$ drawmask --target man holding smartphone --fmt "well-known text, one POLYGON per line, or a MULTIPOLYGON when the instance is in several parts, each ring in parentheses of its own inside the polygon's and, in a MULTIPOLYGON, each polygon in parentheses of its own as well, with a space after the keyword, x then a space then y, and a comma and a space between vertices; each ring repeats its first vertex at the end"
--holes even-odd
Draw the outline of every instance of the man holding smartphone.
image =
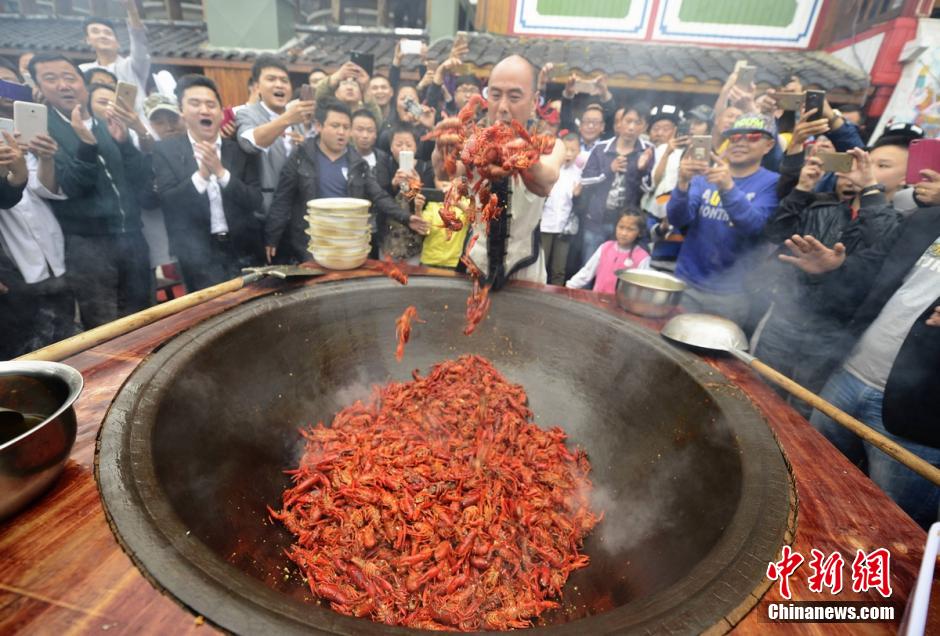
POLYGON ((249 104, 237 111, 236 118, 238 143, 245 153, 260 156, 261 182, 263 197, 260 220, 267 216, 281 170, 295 146, 290 133, 295 132, 305 137, 308 133, 313 131, 313 116, 316 102, 311 99, 290 101, 292 88, 287 67, 279 58, 269 55, 260 55, 252 67, 251 77, 258 87, 260 99, 257 103, 249 104))
POLYGON ((142 233, 138 193, 151 187, 149 164, 130 140, 127 127, 116 118, 97 120, 87 111, 88 95, 82 73, 72 61, 60 54, 42 53, 30 60, 30 70, 49 108, 48 121, 49 134, 58 144, 55 160, 56 181, 66 200, 53 200, 51 204, 65 236, 66 277, 79 305, 83 325, 87 330, 148 307, 152 302, 148 247, 142 233))
POLYGON ((115 33, 115 26, 108 18, 88 17, 83 24, 85 43, 93 49, 96 57, 94 61, 81 64, 80 68, 83 72, 92 68, 103 68, 114 74, 118 80, 134 84, 139 87, 133 108, 143 115, 143 104, 146 97, 145 90, 150 72, 151 61, 146 29, 141 21, 135 0, 121 0, 127 11, 127 23, 130 40, 130 58, 119 55, 120 46, 115 33))
POLYGON ((761 159, 776 145, 776 128, 772 118, 758 113, 741 115, 724 135, 729 145, 723 156, 712 153, 712 162, 698 160, 687 154, 681 161, 677 186, 672 192, 667 208, 668 221, 686 236, 677 261, 676 275, 688 284, 681 304, 687 311, 717 314, 746 327, 750 312, 750 302, 745 284, 747 275, 766 254, 761 236, 765 223, 777 206, 776 186, 778 174, 761 167, 761 159))

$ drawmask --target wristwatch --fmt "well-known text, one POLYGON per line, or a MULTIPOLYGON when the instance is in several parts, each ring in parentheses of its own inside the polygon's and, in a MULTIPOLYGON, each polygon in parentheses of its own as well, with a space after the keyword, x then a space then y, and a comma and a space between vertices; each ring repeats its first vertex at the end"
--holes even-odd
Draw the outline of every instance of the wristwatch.
POLYGON ((887 190, 883 184, 878 183, 878 184, 871 185, 864 188, 860 191, 860 196, 866 196, 878 192, 883 193, 887 190))

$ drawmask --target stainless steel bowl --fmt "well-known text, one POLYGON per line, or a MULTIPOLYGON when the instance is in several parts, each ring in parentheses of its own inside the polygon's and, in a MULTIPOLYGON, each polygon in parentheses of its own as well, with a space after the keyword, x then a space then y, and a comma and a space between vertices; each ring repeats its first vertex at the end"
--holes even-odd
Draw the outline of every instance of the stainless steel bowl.
POLYGON ((13 515, 49 488, 62 471, 75 441, 77 425, 72 405, 82 391, 83 379, 80 373, 67 365, 50 362, 11 362, 0 362, 0 407, 17 410, 25 416, 23 423, 0 430, 0 520, 13 515))
POLYGON ((663 317, 668 315, 678 306, 686 286, 684 282, 672 275, 654 270, 632 270, 622 269, 615 272, 617 277, 616 294, 618 305, 628 312, 647 317, 663 317))

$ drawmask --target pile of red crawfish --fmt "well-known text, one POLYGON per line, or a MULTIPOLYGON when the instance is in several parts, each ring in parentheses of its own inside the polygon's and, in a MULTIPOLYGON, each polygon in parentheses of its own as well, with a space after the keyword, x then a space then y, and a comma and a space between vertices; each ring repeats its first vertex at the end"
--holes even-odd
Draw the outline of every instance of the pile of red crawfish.
POLYGON ((356 403, 340 411, 328 428, 321 424, 302 432, 308 443, 298 469, 290 471, 294 485, 283 493, 282 510, 269 510, 296 538, 287 555, 302 571, 314 596, 327 600, 335 611, 388 624, 427 629, 496 630, 526 627, 543 612, 553 608, 571 571, 588 565, 588 557, 579 552, 584 538, 601 519, 588 506, 590 464, 582 449, 568 450, 565 433, 556 427, 546 431, 533 424, 523 388, 507 382, 485 358, 469 355, 436 365, 425 378, 414 372, 414 381, 385 385, 369 404, 356 403))

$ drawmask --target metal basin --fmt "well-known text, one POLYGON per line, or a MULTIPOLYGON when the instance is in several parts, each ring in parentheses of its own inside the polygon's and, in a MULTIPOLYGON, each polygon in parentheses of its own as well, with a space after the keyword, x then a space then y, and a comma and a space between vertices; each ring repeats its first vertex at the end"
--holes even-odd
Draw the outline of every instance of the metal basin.
POLYGON ((385 279, 360 279, 317 285, 243 305, 177 336, 137 368, 113 403, 99 437, 98 477, 105 508, 118 538, 147 577, 192 610, 225 629, 239 633, 405 634, 414 632, 343 616, 307 600, 309 593, 281 551, 291 538, 268 519, 265 504, 276 505, 288 479, 281 471, 295 464, 304 448, 297 429, 330 417, 357 399, 368 399, 373 384, 410 378, 410 372, 469 351, 487 356, 509 379, 525 386, 539 425, 559 425, 591 456, 596 506, 607 514, 584 547, 593 562, 570 578, 561 610, 546 616, 536 631, 548 634, 703 632, 756 601, 752 595, 783 540, 789 509, 789 482, 782 455, 763 419, 731 382, 686 352, 673 348, 658 336, 595 307, 531 289, 507 288, 494 297, 491 314, 470 338, 461 335, 468 284, 460 280, 413 277, 406 288, 385 279), (416 325, 402 363, 395 362, 395 319, 412 303, 426 323, 416 325))
POLYGON ((632 270, 622 269, 615 272, 617 277, 616 290, 617 303, 622 309, 638 315, 650 317, 663 317, 669 315, 679 304, 686 286, 683 281, 667 273, 651 270, 632 270))
POLYGON ((13 515, 49 488, 62 471, 68 458, 76 436, 76 420, 72 405, 81 392, 83 385, 81 373, 66 365, 49 362, 11 362, 0 362, 0 406, 18 411, 25 416, 24 421, 11 430, 0 430, 0 520, 13 515))

